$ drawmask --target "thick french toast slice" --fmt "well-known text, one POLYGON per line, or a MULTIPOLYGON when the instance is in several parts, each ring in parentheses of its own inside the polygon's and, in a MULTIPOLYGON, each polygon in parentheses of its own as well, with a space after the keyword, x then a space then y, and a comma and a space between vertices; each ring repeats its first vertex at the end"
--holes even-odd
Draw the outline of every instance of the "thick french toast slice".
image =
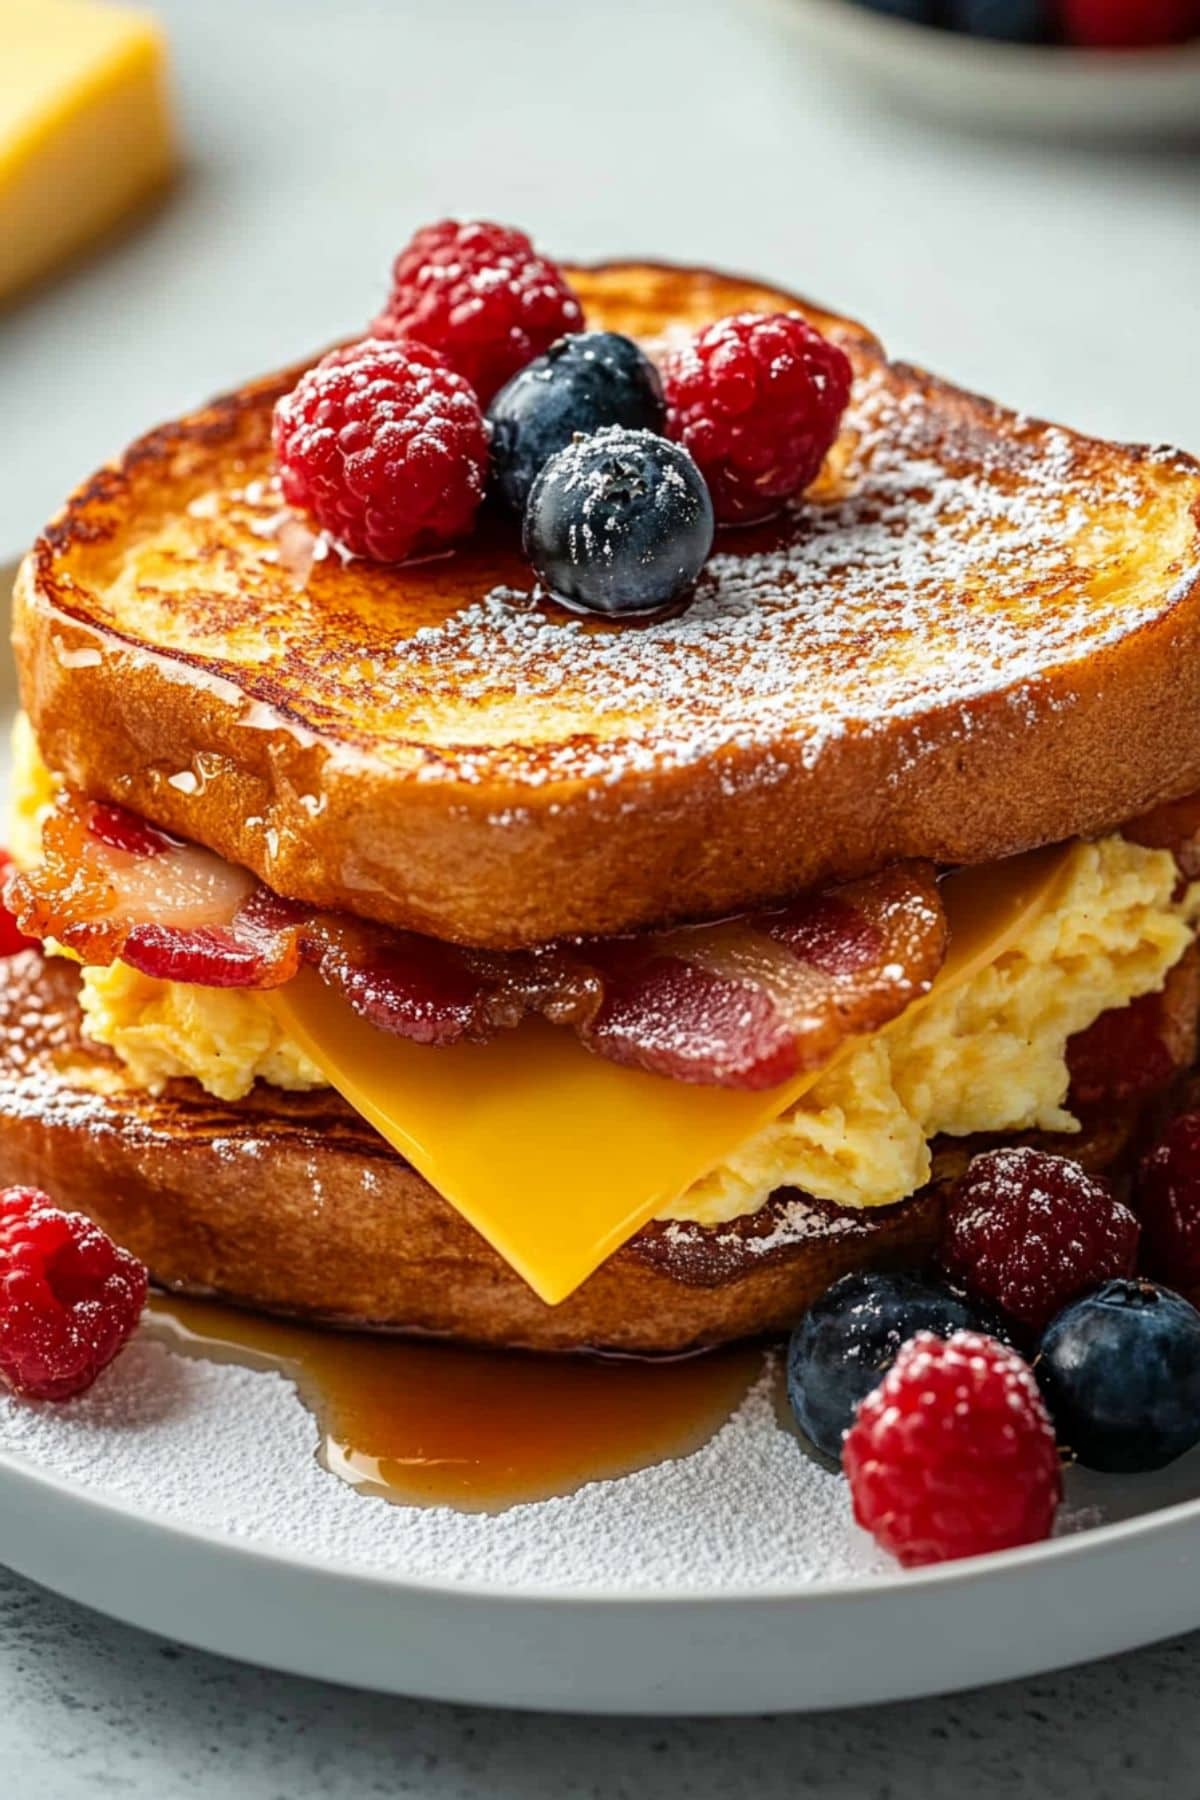
POLYGON ((399 569, 349 561, 282 507, 271 478, 270 411, 296 371, 256 383, 150 435, 80 489, 37 544, 17 581, 16 638, 23 694, 48 761, 71 781, 246 865, 282 893, 460 941, 502 946, 720 914, 907 857, 974 863, 1106 827, 1200 785, 1200 465, 1178 452, 1107 445, 1009 412, 886 357, 870 334, 781 292, 707 272, 634 264, 572 272, 590 322, 655 341, 737 309, 799 307, 848 349, 857 380, 843 431, 813 492, 781 523, 721 535, 690 609, 650 626, 579 619, 536 597, 513 530, 490 521, 454 555, 399 569))

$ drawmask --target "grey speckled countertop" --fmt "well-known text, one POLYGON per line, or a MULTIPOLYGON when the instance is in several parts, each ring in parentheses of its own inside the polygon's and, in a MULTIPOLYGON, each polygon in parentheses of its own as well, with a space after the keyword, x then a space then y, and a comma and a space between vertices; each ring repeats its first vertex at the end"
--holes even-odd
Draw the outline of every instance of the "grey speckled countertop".
POLYGON ((810 1794, 833 1800, 980 1800, 1027 1795, 1043 1800, 1135 1800, 1196 1795, 1195 1697, 1200 1676, 1200 1638, 1178 1641, 1090 1668, 965 1696, 841 1714, 754 1720, 664 1721, 536 1717, 382 1698, 270 1674, 173 1646, 96 1618, 11 1577, 0 1576, 0 1791, 16 1800, 88 1800, 125 1795, 161 1800, 363 1800, 376 1795, 439 1800, 789 1800, 810 1794))
MULTIPOLYGON (((189 172, 170 202, 109 250, 0 315, 1 561, 18 550, 75 479, 149 422, 355 327, 379 302, 389 256, 415 224, 451 210, 514 218, 562 253, 648 253, 757 269, 869 320, 901 352, 1031 410, 1121 437, 1200 443, 1200 358, 1193 353, 1200 274, 1200 186, 1195 152, 1091 150, 954 137, 882 111, 813 70, 752 0, 610 0, 600 9, 540 0, 151 0, 172 34, 189 154, 189 172)), ((820 1795, 935 1800, 945 1797, 1198 1794, 1194 1738, 1200 1638, 991 1693, 834 1717, 678 1724, 518 1717, 357 1695, 246 1669, 144 1638, 0 1575, 0 1793, 24 1800, 144 1795, 164 1800, 308 1800, 309 1795, 538 1800, 820 1795)))

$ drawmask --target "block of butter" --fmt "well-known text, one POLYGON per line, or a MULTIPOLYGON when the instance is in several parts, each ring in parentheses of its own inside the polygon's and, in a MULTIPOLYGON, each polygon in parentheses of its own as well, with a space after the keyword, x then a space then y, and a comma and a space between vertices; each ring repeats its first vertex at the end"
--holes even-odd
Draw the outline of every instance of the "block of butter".
POLYGON ((138 13, 88 0, 0 0, 0 301, 109 228, 168 178, 174 159, 173 133, 166 86, 164 41, 154 23, 138 13))

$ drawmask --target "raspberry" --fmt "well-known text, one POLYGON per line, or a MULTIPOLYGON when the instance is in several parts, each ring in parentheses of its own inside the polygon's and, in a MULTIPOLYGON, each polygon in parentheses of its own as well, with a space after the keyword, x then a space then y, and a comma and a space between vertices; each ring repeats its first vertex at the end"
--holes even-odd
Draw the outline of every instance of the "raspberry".
POLYGON ((907 1568, 1038 1542, 1049 1534, 1063 1485, 1053 1429, 1031 1370, 1016 1353, 985 1335, 958 1330, 947 1341, 923 1331, 906 1343, 883 1382, 862 1401, 843 1447, 843 1466, 849 1480, 856 1520, 907 1568))
POLYGON ((376 337, 415 339, 438 350, 474 388, 484 405, 513 374, 563 335, 580 330, 583 320, 582 307, 556 265, 538 254, 526 233, 490 222, 444 220, 419 230, 395 259, 389 301, 371 329, 376 337))
POLYGON ((668 431, 688 448, 709 484, 718 519, 725 523, 750 522, 769 516, 813 481, 837 433, 850 393, 852 370, 847 356, 799 315, 741 313, 719 320, 665 357, 661 370, 668 407, 668 431))
POLYGON ((1086 1107, 1147 1096, 1170 1085, 1179 1068, 1189 1060, 1191 1021, 1182 1034, 1168 1014, 1163 992, 1144 994, 1128 1005, 1103 1012, 1090 1027, 1068 1039, 1067 1060, 1070 1073, 1070 1096, 1072 1105, 1086 1107))
POLYGON ((40 940, 29 936, 22 931, 15 916, 8 908, 3 899, 8 879, 14 869, 13 859, 6 850, 0 849, 0 959, 6 959, 32 948, 41 948, 40 940))
POLYGON ((1200 33, 1200 0, 1061 0, 1061 23, 1068 41, 1081 45, 1105 48, 1133 48, 1178 42, 1200 33))
POLYGON ((147 1270, 135 1257, 119 1247, 86 1216, 57 1209, 47 1195, 33 1188, 13 1187, 0 1191, 0 1375, 17 1393, 34 1399, 63 1400, 85 1391, 120 1350, 138 1322, 147 1292, 147 1270))
POLYGON ((946 1270, 961 1281, 972 1298, 991 1303, 1016 1322, 1038 1331, 1073 1298, 1109 1278, 1133 1273, 1140 1229, 1133 1213, 1117 1199, 1108 1184, 1070 1160, 1025 1147, 997 1149, 975 1157, 953 1191, 944 1218, 940 1257, 946 1270))
POLYGON ((1159 1144, 1142 1161, 1137 1176, 1136 1205, 1142 1223, 1145 1265, 1149 1273, 1193 1298, 1200 1289, 1200 1112, 1189 1112, 1174 1118, 1159 1144))
POLYGON ((487 432, 475 394, 437 352, 417 343, 397 344, 368 339, 331 353, 306 373, 275 408, 274 439, 285 499, 312 512, 319 523, 357 555, 394 563, 467 534, 484 492, 487 463, 487 432))

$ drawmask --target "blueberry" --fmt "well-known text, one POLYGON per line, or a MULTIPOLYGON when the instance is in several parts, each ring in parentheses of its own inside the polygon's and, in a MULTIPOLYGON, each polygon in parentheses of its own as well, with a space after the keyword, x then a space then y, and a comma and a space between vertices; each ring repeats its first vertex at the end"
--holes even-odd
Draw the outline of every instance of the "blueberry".
POLYGON ((1062 1310, 1044 1333, 1035 1369, 1060 1440, 1086 1466, 1104 1471, 1133 1472, 1161 1469, 1200 1441, 1200 1312, 1178 1294, 1147 1280, 1114 1279, 1062 1310))
POLYGON ((525 366, 494 396, 487 414, 491 427, 491 473, 493 486, 503 502, 518 514, 523 510, 535 478, 551 456, 568 445, 576 434, 590 435, 603 427, 615 425, 661 432, 665 417, 663 391, 656 368, 631 339, 611 332, 587 332, 560 338, 548 351, 525 366))
POLYGON ((1045 39, 1049 31, 1049 10, 1045 0, 949 0, 946 16, 949 24, 958 30, 985 38, 1018 42, 1037 42, 1045 39))
POLYGON ((707 486, 690 454, 681 446, 648 431, 613 427, 575 441, 548 460, 531 489, 523 527, 523 547, 543 585, 566 604, 610 615, 630 615, 658 610, 683 594, 695 580, 711 547, 714 529, 713 507, 707 486))
POLYGON ((787 1360, 787 1391, 793 1414, 803 1433, 821 1452, 840 1460, 842 1441, 860 1401, 880 1382, 905 1341, 925 1329, 945 1338, 957 1329, 989 1329, 989 1324, 969 1302, 943 1285, 916 1272, 855 1272, 842 1277, 811 1307, 791 1336, 787 1360))

